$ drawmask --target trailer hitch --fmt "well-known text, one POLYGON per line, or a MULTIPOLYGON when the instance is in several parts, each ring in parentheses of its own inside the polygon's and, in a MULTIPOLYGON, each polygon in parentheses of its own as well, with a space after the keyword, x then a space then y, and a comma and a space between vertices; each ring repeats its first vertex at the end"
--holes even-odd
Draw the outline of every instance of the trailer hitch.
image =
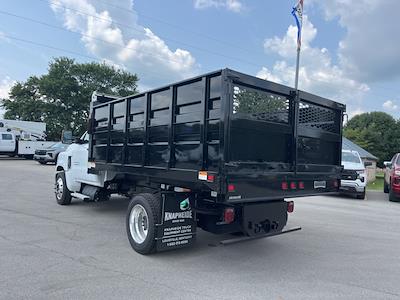
POLYGON ((297 226, 286 230, 284 230, 277 232, 273 232, 266 234, 254 236, 247 236, 220 241, 220 244, 224 245, 224 246, 236 243, 248 241, 258 239, 274 236, 292 232, 301 230, 301 227, 297 226))

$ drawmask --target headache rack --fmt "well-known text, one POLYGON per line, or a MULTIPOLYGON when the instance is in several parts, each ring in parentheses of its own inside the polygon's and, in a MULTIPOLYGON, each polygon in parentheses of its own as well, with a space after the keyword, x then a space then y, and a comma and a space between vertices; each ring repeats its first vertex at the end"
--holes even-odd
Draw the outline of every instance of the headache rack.
POLYGON ((89 161, 96 163, 92 172, 109 170, 125 174, 131 178, 207 191, 213 191, 218 195, 217 201, 243 201, 270 198, 292 197, 301 195, 333 192, 337 190, 337 183, 340 178, 341 164, 342 122, 345 105, 282 85, 237 72, 229 69, 224 69, 143 93, 117 99, 104 95, 94 94, 91 109, 89 161), (325 186, 314 186, 316 182, 325 181, 325 186), (285 181, 289 189, 283 189, 285 181), (297 186, 292 190, 292 181, 297 186))

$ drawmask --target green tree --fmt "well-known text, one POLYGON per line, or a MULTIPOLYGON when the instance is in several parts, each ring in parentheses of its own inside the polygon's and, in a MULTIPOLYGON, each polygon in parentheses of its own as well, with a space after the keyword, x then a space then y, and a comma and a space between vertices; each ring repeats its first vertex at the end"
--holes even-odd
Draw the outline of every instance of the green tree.
POLYGON ((39 77, 31 76, 24 82, 18 82, 11 89, 9 98, 3 100, 2 106, 6 110, 4 117, 8 119, 16 119, 28 121, 40 121, 46 123, 48 139, 58 140, 63 129, 73 130, 74 135, 80 135, 86 130, 91 96, 94 91, 113 95, 124 96, 137 93, 137 83, 138 79, 136 75, 102 63, 78 63, 73 59, 61 57, 53 60, 49 63, 48 73, 39 77))
POLYGON ((349 139, 379 158, 378 165, 383 166, 383 161, 388 160, 396 153, 400 151, 400 123, 391 116, 383 112, 372 112, 358 115, 349 120, 344 129, 344 135, 349 139))

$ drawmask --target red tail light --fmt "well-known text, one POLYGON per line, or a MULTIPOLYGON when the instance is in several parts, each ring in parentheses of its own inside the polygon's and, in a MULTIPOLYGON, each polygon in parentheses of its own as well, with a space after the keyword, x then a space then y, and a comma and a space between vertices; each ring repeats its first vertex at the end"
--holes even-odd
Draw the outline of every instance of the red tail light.
POLYGON ((300 181, 298 184, 299 189, 304 189, 305 187, 304 182, 300 181))
POLYGON ((215 175, 209 175, 211 174, 207 175, 207 181, 210 182, 214 182, 215 178, 215 175))
POLYGON ((286 182, 282 182, 281 185, 281 189, 283 190, 287 190, 288 188, 288 183, 286 182))
POLYGON ((231 184, 228 184, 228 192, 235 192, 235 185, 231 184))
POLYGON ((294 203, 293 201, 289 201, 288 203, 287 201, 287 211, 288 213, 292 213, 294 210, 294 203))
POLYGON ((296 182, 291 182, 290 185, 290 189, 296 189, 297 187, 296 182))
POLYGON ((229 224, 233 222, 235 217, 235 213, 234 208, 225 208, 224 212, 223 219, 225 223, 229 224))

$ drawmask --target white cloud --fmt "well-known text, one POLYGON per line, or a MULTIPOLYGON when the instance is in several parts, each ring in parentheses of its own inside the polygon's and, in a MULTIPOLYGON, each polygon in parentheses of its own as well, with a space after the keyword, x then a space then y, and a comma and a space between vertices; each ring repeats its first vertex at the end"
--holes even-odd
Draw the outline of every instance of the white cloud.
MULTIPOLYGON (((365 111, 363 109, 359 108, 358 109, 352 110, 346 113, 348 113, 348 118, 349 120, 355 116, 358 115, 365 113, 365 111)), ((346 119, 345 121, 347 121, 346 119)))
POLYGON ((276 76, 269 71, 268 68, 264 67, 263 66, 261 70, 257 72, 256 76, 262 79, 275 82, 278 83, 282 83, 282 80, 277 76, 276 76))
POLYGON ((9 97, 9 93, 11 88, 16 82, 17 81, 11 80, 12 79, 8 76, 7 76, 1 80, 0 83, 0 99, 4 99, 9 97))
POLYGON ((400 77, 400 40, 398 37, 398 13, 400 10, 400 1, 396 0, 361 0, 357 1, 349 0, 332 0, 330 1, 313 1, 323 8, 327 19, 338 18, 341 26, 346 29, 345 35, 339 46, 339 55, 343 69, 348 74, 359 80, 370 82, 383 81, 400 77))
POLYGON ((244 7, 243 3, 241 1, 237 0, 194 0, 194 5, 196 9, 217 8, 224 8, 228 10, 234 12, 238 12, 236 13, 243 11, 244 7))
MULTIPOLYGON (((9 97, 9 93, 11 88, 15 83, 14 79, 13 81, 9 76, 7 76, 1 80, 0 83, 0 106, 1 104, 1 99, 4 99, 9 97)), ((0 118, 2 117, 5 111, 4 111, 2 107, 0 107, 0 118)))
POLYGON ((382 105, 382 106, 385 110, 393 112, 398 110, 398 108, 399 108, 397 104, 391 100, 389 100, 385 101, 382 105))
POLYGON ((8 42, 9 44, 10 40, 3 31, 0 31, 0 41, 8 42))
POLYGON ((194 58, 189 51, 177 48, 173 50, 160 38, 149 29, 140 25, 136 14, 132 6, 132 2, 128 0, 116 1, 109 1, 132 12, 128 15, 123 11, 102 5, 95 1, 85 0, 58 0, 52 2, 51 9, 64 19, 64 26, 70 30, 81 33, 81 39, 89 53, 108 63, 138 74, 141 84, 153 87, 193 75, 198 67, 194 58))
MULTIPOLYGON (((361 111, 361 100, 369 88, 366 84, 353 79, 347 75, 340 65, 337 65, 332 62, 331 53, 325 48, 312 47, 312 43, 318 33, 317 29, 308 19, 305 14, 303 21, 303 31, 299 78, 299 89, 315 93, 321 96, 327 97, 337 101, 347 103, 349 112, 361 111)), ((260 70, 257 75, 262 78, 267 78, 270 80, 294 86, 297 31, 297 27, 290 25, 284 37, 275 37, 265 40, 264 44, 264 48, 267 53, 271 53, 278 54, 280 58, 273 66, 271 70, 265 67, 260 70)))

